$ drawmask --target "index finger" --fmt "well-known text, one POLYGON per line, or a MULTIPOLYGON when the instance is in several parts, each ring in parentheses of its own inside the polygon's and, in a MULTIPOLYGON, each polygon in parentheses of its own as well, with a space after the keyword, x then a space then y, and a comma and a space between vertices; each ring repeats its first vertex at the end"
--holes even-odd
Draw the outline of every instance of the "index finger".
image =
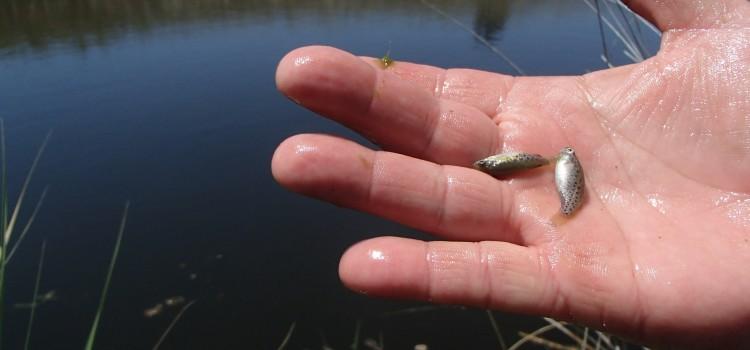
POLYGON ((436 97, 413 80, 404 80, 389 69, 380 69, 344 51, 326 47, 307 47, 292 51, 281 60, 277 72, 277 84, 280 90, 294 100, 308 108, 343 124, 356 131, 388 150, 444 164, 467 166, 477 160, 495 152, 501 145, 497 126, 485 113, 475 106, 458 101, 436 97))
MULTIPOLYGON (((389 66, 387 70, 402 79, 411 83, 438 98, 457 102, 471 106, 483 112, 488 118, 492 119, 502 111, 506 98, 514 80, 513 76, 486 72, 478 70, 457 68, 445 69, 427 65, 399 61, 389 66)), ((362 57, 364 61, 376 67, 381 64, 376 58, 362 57)))

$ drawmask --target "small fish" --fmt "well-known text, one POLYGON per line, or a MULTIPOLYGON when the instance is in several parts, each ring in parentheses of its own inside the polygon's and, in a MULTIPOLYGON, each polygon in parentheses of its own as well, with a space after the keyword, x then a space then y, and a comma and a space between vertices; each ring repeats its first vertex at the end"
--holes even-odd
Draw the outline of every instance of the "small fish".
POLYGON ((557 157, 555 168, 555 181, 561 204, 561 211, 563 215, 570 216, 581 204, 584 191, 584 177, 582 168, 575 154, 575 151, 570 147, 566 147, 562 149, 557 157))
POLYGON ((549 160, 538 154, 534 154, 519 152, 506 152, 500 154, 494 155, 477 161, 473 164, 474 168, 481 171, 495 176, 504 175, 517 171, 534 168, 549 164, 549 160))

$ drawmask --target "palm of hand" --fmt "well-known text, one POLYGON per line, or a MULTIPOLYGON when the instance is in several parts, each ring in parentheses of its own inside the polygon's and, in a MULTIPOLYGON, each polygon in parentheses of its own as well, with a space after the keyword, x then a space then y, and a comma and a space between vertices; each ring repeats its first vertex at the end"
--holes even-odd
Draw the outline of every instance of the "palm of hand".
MULTIPOLYGON (((584 160, 589 202, 575 219, 558 227, 542 225, 527 244, 535 245, 547 256, 559 260, 551 278, 557 286, 559 314, 594 322, 603 325, 620 322, 639 339, 682 337, 689 341, 685 331, 701 331, 702 338, 712 331, 725 334, 739 333, 738 325, 747 325, 750 303, 746 296, 750 283, 745 267, 750 260, 750 166, 750 108, 746 95, 750 88, 750 52, 744 47, 744 56, 729 57, 736 48, 724 46, 730 37, 737 39, 747 32, 726 31, 687 31, 667 33, 664 47, 658 56, 644 63, 564 80, 557 101, 550 99, 534 103, 544 109, 533 115, 552 115, 555 122, 542 128, 534 127, 518 138, 535 141, 534 135, 546 135, 547 142, 574 144, 584 160)), ((537 96, 540 87, 531 87, 533 92, 523 97, 521 104, 527 104, 537 96)), ((528 201, 539 204, 543 200, 530 193, 528 201)))
POLYGON ((349 126, 392 152, 374 152, 342 139, 318 135, 299 135, 284 142, 274 155, 274 174, 286 187, 342 205, 370 212, 455 240, 482 243, 422 242, 397 238, 381 238, 357 244, 342 257, 341 277, 350 287, 373 294, 417 298, 546 315, 591 324, 651 342, 691 341, 689 332, 700 331, 702 337, 737 333, 750 324, 750 276, 745 273, 750 257, 750 83, 750 31, 725 29, 671 32, 665 35, 662 52, 644 63, 593 73, 582 77, 516 78, 468 70, 450 70, 400 63, 384 71, 367 58, 363 61, 330 48, 304 48, 290 53, 280 64, 277 80, 281 90, 304 105, 349 126), (519 150, 551 155, 567 144, 574 147, 586 173, 586 202, 571 220, 555 221, 559 206, 551 171, 535 170, 502 182, 467 167, 475 160, 502 150, 519 150))

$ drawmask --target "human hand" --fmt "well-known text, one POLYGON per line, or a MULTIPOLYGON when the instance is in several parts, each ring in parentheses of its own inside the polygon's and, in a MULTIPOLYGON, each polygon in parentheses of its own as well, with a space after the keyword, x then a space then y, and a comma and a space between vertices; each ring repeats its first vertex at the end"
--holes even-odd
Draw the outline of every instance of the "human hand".
POLYGON ((738 347, 750 345, 750 187, 750 3, 744 0, 651 2, 633 0, 630 5, 665 31, 660 52, 645 62, 574 77, 516 77, 463 69, 448 70, 400 62, 384 70, 372 58, 358 58, 333 48, 307 47, 290 52, 279 64, 276 83, 283 93, 310 109, 352 128, 383 148, 377 152, 344 139, 322 135, 296 135, 283 142, 275 153, 271 168, 276 179, 291 190, 400 222, 451 241, 429 242, 386 236, 358 243, 343 254, 339 276, 348 287, 366 294, 472 305, 501 310, 549 316, 588 325, 654 345, 674 347, 738 347), (553 156, 564 146, 573 146, 582 164, 586 179, 585 201, 576 215, 560 224, 550 219, 560 210, 551 170, 533 170, 502 181, 470 168, 473 161, 508 149, 553 156))

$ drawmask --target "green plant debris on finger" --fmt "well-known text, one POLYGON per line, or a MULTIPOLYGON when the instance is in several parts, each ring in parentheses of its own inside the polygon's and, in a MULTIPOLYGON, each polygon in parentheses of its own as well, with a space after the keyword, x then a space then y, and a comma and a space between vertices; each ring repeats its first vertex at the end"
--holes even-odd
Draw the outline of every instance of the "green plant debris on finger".
POLYGON ((378 60, 378 61, 383 69, 386 69, 391 66, 395 64, 395 61, 390 57, 389 53, 386 53, 384 56, 379 59, 378 60))

